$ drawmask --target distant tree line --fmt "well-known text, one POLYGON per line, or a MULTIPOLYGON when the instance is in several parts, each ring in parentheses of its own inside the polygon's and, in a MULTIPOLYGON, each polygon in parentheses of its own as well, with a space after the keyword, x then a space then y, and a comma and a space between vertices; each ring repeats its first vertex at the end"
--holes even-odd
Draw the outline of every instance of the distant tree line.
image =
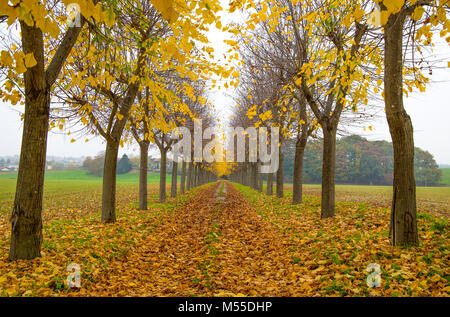
MULTIPOLYGON (((393 181, 393 150, 392 143, 385 141, 370 141, 358 135, 353 135, 337 140, 336 153, 336 170, 335 175, 337 183, 346 184, 383 185, 392 185, 393 181)), ((416 147, 415 150, 415 172, 416 184, 419 186, 428 186, 435 185, 441 180, 442 172, 434 159, 433 155, 428 152, 416 147)), ((303 179, 305 183, 320 183, 322 172, 322 142, 318 140, 309 142, 305 150, 304 159, 303 179)), ((285 181, 292 182, 294 165, 295 149, 295 144, 287 141, 284 153, 285 157, 284 161, 285 177, 285 181)))
POLYGON ((11 160, 12 159, 6 158, 8 159, 2 158, 0 158, 0 167, 2 167, 10 165, 12 163, 11 160))
MULTIPOLYGON (((89 175, 90 174, 94 175, 98 177, 103 177, 104 158, 105 159, 104 153, 102 153, 93 158, 87 157, 83 163, 83 168, 87 170, 89 175)), ((117 163, 116 174, 125 174, 130 172, 133 168, 129 158, 125 153, 120 160, 119 159, 117 163)))
MULTIPOLYGON (((84 161, 82 167, 83 169, 87 170, 87 173, 98 177, 102 177, 103 175, 104 160, 105 156, 104 152, 100 152, 97 156, 93 157, 87 157, 84 161)), ((140 170, 140 157, 136 156, 128 157, 125 153, 119 161, 118 159, 117 165, 116 174, 125 174, 130 172, 133 170, 140 170)), ((151 156, 147 160, 147 167, 150 172, 155 172, 156 165, 155 160, 151 156)), ((168 174, 172 174, 171 165, 171 161, 166 161, 166 167, 169 168, 167 172, 168 174)), ((177 171, 177 174, 181 174, 181 171, 177 171)))

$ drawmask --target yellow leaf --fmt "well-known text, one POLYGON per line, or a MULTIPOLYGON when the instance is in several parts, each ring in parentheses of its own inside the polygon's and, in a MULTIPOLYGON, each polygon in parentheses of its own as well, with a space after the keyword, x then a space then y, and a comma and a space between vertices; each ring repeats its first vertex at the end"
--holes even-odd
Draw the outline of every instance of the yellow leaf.
POLYGON ((356 11, 355 9, 354 16, 356 21, 359 22, 360 22, 365 13, 365 11, 363 9, 359 8, 356 11))
POLYGON ((104 15, 104 20, 106 24, 110 27, 112 27, 114 25, 116 17, 113 11, 112 10, 109 10, 105 11, 103 15, 104 15))
POLYGON ((410 277, 408 275, 404 274, 403 274, 400 276, 406 280, 408 280, 410 277))
POLYGON ((441 277, 437 274, 435 274, 430 280, 433 282, 437 282, 441 280, 441 277))
POLYGON ((404 4, 405 0, 384 0, 383 3, 386 7, 388 9, 388 13, 390 14, 394 14, 399 12, 404 4))
POLYGON ((16 62, 15 69, 17 74, 21 74, 25 72, 26 72, 27 69, 24 63, 23 59, 17 59, 16 62))
POLYGON ((423 7, 419 6, 420 7, 416 7, 416 8, 411 16, 415 21, 416 19, 416 21, 421 19, 425 10, 423 7))
POLYGON ((34 57, 33 53, 29 53, 25 55, 24 59, 25 65, 27 68, 31 68, 35 66, 37 63, 37 62, 34 57))
POLYGON ((1 15, 6 14, 9 10, 10 8, 8 4, 8 1, 1 1, 0 4, 0 13, 1 15))
POLYGON ((161 12, 162 17, 170 23, 174 22, 178 17, 178 13, 176 11, 173 6, 174 2, 173 0, 151 0, 151 2, 156 9, 161 12))
POLYGON ((13 59, 9 53, 8 51, 1 51, 0 58, 0 64, 3 66, 8 66, 12 64, 13 63, 13 59))

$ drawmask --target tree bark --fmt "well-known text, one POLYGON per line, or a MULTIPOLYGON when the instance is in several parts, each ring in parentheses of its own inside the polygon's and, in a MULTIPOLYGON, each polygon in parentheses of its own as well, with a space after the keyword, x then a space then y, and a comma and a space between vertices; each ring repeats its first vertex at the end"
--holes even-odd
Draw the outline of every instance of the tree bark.
POLYGON ((115 208, 116 198, 116 179, 117 161, 119 145, 119 141, 111 138, 107 140, 104 164, 103 176, 102 199, 102 210, 101 221, 108 223, 115 222, 116 220, 115 208))
POLYGON ((14 205, 11 217, 12 228, 9 255, 9 260, 26 259, 32 259, 40 256, 40 249, 42 241, 42 209, 47 140, 50 105, 50 91, 45 81, 42 32, 37 28, 29 27, 21 22, 22 32, 22 42, 24 53, 32 52, 37 62, 36 66, 26 71, 24 75, 25 89, 25 113, 19 167, 14 205))
POLYGON ((402 49, 405 14, 402 12, 390 16, 384 32, 385 42, 385 74, 384 72, 385 103, 386 115, 392 139, 394 152, 394 169, 393 196, 391 212, 391 234, 393 245, 405 246, 418 244, 417 218, 416 197, 416 188, 414 172, 414 139, 412 122, 403 105, 403 80, 402 76, 403 64, 403 54, 402 49))
POLYGON ((260 191, 259 186, 260 182, 259 175, 260 177, 258 163, 254 163, 253 170, 254 185, 256 190, 260 191))
POLYGON ((269 195, 273 195, 273 183, 274 173, 269 173, 267 177, 267 183, 266 194, 269 195))
POLYGON ((257 172, 256 163, 252 162, 251 164, 250 162, 250 187, 253 189, 257 190, 257 186, 258 178, 257 172))
POLYGON ((292 204, 297 204, 302 203, 302 181, 303 161, 304 153, 307 142, 307 137, 301 137, 297 139, 296 145, 294 162, 293 181, 293 193, 292 204))
POLYGON ((174 161, 173 162, 172 169, 171 186, 171 197, 176 197, 177 195, 177 183, 178 163, 174 161))
POLYGON ((244 164, 243 175, 243 185, 248 186, 250 186, 250 179, 251 175, 250 170, 251 172, 251 166, 249 162, 245 162, 244 164))
POLYGON ((159 201, 161 202, 165 202, 166 198, 166 169, 167 155, 167 151, 164 149, 160 149, 161 158, 160 161, 160 180, 159 197, 159 201))
POLYGON ((194 172, 193 179, 193 187, 197 187, 199 184, 198 185, 199 177, 199 166, 197 163, 194 167, 193 174, 194 172))
POLYGON ((139 190, 139 210, 147 210, 148 198, 147 184, 148 162, 148 154, 149 142, 142 142, 138 145, 140 145, 140 167, 139 190))
POLYGON ((180 188, 180 192, 182 195, 185 191, 186 173, 186 163, 183 159, 182 164, 181 173, 180 188))
POLYGON ((193 186, 192 187, 193 170, 193 162, 190 162, 189 164, 187 178, 187 182, 186 187, 187 185, 187 191, 189 191, 193 186))
POLYGON ((259 165, 258 168, 258 191, 261 192, 263 191, 263 174, 259 171, 261 171, 261 167, 259 165))
POLYGON ((279 154, 279 167, 277 172, 276 183, 276 194, 278 198, 282 198, 284 196, 284 192, 283 188, 284 184, 284 155, 282 151, 280 149, 279 154))
POLYGON ((326 124, 322 123, 322 128, 324 136, 323 151, 322 180, 322 191, 321 214, 321 218, 335 217, 335 166, 336 144, 336 139, 337 125, 330 123, 331 124, 326 124))

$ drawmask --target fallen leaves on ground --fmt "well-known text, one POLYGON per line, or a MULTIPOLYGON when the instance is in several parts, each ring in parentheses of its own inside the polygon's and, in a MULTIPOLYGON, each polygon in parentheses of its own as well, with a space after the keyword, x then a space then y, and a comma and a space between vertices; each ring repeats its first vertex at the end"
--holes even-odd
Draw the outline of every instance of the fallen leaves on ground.
POLYGON ((287 192, 284 198, 280 199, 262 194, 241 185, 236 185, 256 209, 258 214, 279 231, 281 241, 290 241, 289 249, 286 253, 296 268, 293 279, 299 295, 314 296, 448 296, 450 292, 449 282, 450 272, 448 265, 450 259, 449 246, 449 225, 446 218, 432 216, 423 212, 418 215, 420 246, 407 248, 392 247, 389 237, 389 227, 390 213, 388 209, 360 202, 336 202, 336 218, 320 219, 320 197, 305 195, 302 204, 291 206, 292 192, 287 192), (365 270, 370 263, 378 263, 381 268, 381 287, 370 288, 365 284, 369 273, 365 270))
MULTIPOLYGON (((53 202, 58 208, 44 210, 49 216, 50 221, 44 221, 43 234, 42 257, 30 261, 22 260, 10 263, 7 259, 9 249, 10 229, 10 224, 5 217, 0 219, 0 296, 69 296, 78 295, 92 296, 89 292, 94 292, 105 269, 110 268, 112 263, 119 262, 138 247, 140 243, 149 237, 154 229, 164 223, 165 219, 173 215, 174 211, 193 195, 197 193, 197 189, 186 194, 176 199, 169 198, 166 203, 157 203, 155 193, 158 188, 157 184, 149 187, 149 211, 137 210, 136 195, 136 186, 129 184, 130 188, 120 186, 118 192, 117 222, 113 224, 105 224, 100 221, 98 199, 90 204, 86 204, 85 211, 75 210, 64 197, 60 197, 58 202, 53 202), (70 290, 67 286, 66 280, 69 273, 66 269, 70 263, 76 263, 80 265, 82 286, 79 290, 74 288, 70 290)), ((96 199, 95 192, 90 198, 96 199)), ((84 192, 81 197, 87 197, 84 192)), ((135 274, 133 271, 125 274, 135 274)))
POLYGON ((408 248, 391 247, 389 239, 389 210, 360 202, 337 202, 335 219, 320 219, 320 197, 305 195, 303 204, 290 205, 291 193, 280 199, 260 193, 247 187, 226 182, 219 182, 198 187, 163 204, 154 202, 156 197, 152 196, 148 212, 137 210, 135 185, 118 191, 118 221, 114 224, 104 224, 99 221, 98 207, 93 201, 81 203, 86 212, 69 212, 62 201, 53 201, 56 207, 44 225, 43 257, 29 261, 7 262, 9 224, 4 218, 0 218, 0 296, 448 296, 450 292, 449 281, 449 249, 447 220, 423 212, 419 214, 420 246, 408 248), (67 265, 71 263, 78 263, 81 268, 81 288, 67 288, 67 265), (372 263, 378 263, 381 269, 381 286, 373 288, 367 287, 368 267, 372 263))

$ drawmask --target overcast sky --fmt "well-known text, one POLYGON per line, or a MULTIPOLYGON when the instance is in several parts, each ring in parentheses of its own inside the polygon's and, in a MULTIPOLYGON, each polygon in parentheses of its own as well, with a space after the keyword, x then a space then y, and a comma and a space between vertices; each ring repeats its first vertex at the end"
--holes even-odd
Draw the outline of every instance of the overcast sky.
MULTIPOLYGON (((415 94, 405 99, 405 106, 412 119, 414 130, 415 145, 432 153, 439 164, 450 164, 450 70, 447 66, 447 62, 443 62, 440 66, 445 66, 441 69, 435 70, 431 79, 433 83, 429 84, 425 93, 415 94)), ((20 119, 20 114, 23 110, 23 106, 14 106, 0 101, 0 156, 20 154, 22 131, 22 123, 20 119)), ((87 142, 80 140, 70 144, 71 136, 50 132, 48 139, 48 148, 47 152, 49 156, 92 156, 105 149, 105 144, 100 136, 87 142)), ((222 89, 218 91, 210 91, 210 98, 218 112, 217 117, 223 120, 231 113, 232 101, 227 95, 233 92, 222 89)), ((372 140, 384 140, 391 141, 386 119, 382 117, 373 124, 374 130, 364 132, 362 128, 351 131, 372 140)), ((219 32, 210 31, 210 37, 217 55, 223 53, 226 49, 222 42, 225 37, 219 32)), ((125 153, 138 155, 138 146, 134 145, 120 150, 120 154, 125 153)), ((441 56, 446 56, 450 63, 450 49, 446 46, 441 56)))

